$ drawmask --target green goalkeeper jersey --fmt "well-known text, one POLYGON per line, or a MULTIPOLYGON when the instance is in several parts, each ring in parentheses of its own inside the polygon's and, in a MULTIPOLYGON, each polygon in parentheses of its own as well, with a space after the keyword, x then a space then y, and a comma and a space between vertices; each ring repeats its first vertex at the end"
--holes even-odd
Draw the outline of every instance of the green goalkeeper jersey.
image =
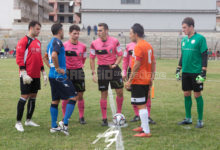
POLYGON ((190 38, 187 37, 189 36, 184 37, 181 42, 182 61, 182 72, 185 73, 201 73, 202 67, 202 53, 206 51, 208 49, 205 37, 200 34, 196 33, 190 38))

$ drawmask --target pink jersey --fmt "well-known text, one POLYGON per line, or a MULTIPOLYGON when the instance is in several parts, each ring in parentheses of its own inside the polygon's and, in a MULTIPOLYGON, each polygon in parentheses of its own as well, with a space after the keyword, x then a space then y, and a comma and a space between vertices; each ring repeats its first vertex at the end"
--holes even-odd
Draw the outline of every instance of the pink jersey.
POLYGON ((107 41, 104 42, 99 38, 96 40, 92 42, 90 49, 90 58, 93 59, 97 56, 98 61, 98 65, 110 65, 115 63, 117 59, 117 56, 122 56, 123 54, 122 49, 121 49, 119 41, 116 38, 108 36, 107 41))
POLYGON ((127 74, 128 65, 130 68, 131 66, 131 58, 133 53, 134 47, 135 49, 136 43, 134 42, 132 42, 128 44, 127 45, 123 55, 123 76, 126 76, 127 74))
POLYGON ((69 40, 65 42, 64 45, 66 57, 66 65, 67 69, 76 69, 83 68, 84 66, 85 61, 87 57, 86 47, 85 44, 82 43, 78 41, 79 42, 75 45, 70 42, 70 40, 69 40))

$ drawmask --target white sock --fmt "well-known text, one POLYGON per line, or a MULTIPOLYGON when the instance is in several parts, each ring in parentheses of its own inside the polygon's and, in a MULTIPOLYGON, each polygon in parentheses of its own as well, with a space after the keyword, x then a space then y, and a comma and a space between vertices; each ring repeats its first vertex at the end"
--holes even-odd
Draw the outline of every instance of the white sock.
POLYGON ((150 131, 148 119, 148 113, 147 108, 143 109, 140 109, 139 112, 140 117, 141 121, 141 126, 144 132, 146 133, 150 133, 150 131))

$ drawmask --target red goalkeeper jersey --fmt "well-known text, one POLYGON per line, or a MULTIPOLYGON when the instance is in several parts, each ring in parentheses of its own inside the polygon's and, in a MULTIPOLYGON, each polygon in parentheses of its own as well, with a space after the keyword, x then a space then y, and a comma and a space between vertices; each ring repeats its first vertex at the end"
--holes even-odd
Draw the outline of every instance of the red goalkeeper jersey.
POLYGON ((36 38, 33 39, 27 36, 24 36, 18 43, 16 49, 16 62, 18 65, 20 69, 24 69, 26 70, 28 75, 33 78, 40 78, 40 71, 44 69, 41 52, 41 45, 40 41, 36 38))

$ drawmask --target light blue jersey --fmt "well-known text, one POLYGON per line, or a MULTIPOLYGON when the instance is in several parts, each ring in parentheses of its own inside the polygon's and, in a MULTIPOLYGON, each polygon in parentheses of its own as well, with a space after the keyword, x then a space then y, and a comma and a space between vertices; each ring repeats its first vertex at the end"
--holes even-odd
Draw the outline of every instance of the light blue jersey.
POLYGON ((50 67, 49 78, 62 78, 66 79, 67 78, 66 71, 66 66, 65 51, 62 41, 57 38, 53 37, 48 45, 47 50, 47 52, 49 60, 50 67), (63 69, 65 70, 65 74, 63 75, 58 73, 55 69, 55 67, 52 60, 52 53, 53 51, 57 52, 58 56, 59 68, 63 69))

